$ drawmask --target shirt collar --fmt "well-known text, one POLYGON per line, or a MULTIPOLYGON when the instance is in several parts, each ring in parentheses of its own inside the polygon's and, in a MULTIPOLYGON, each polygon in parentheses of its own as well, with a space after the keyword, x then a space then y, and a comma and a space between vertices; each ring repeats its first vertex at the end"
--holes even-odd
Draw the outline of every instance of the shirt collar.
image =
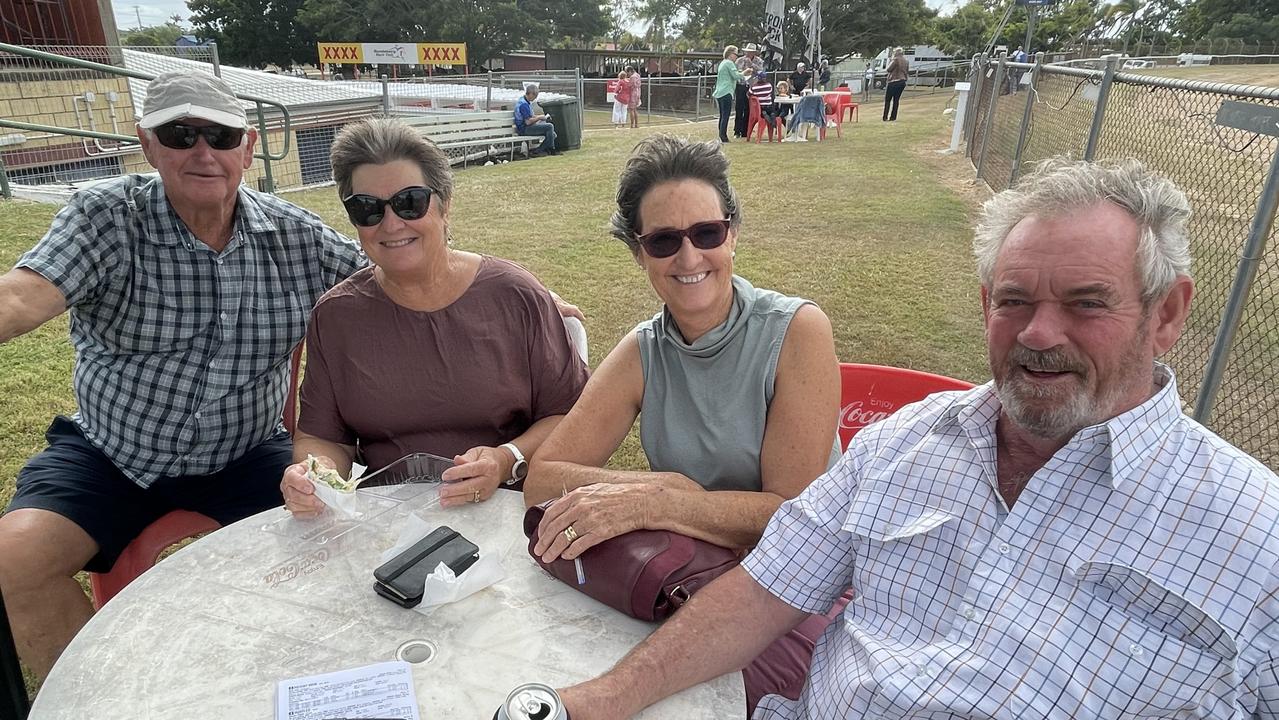
MULTIPOLYGON (((163 183, 158 174, 132 190, 127 201, 131 211, 138 215, 147 231, 144 235, 154 244, 167 246, 186 245, 190 248, 195 240, 164 194, 163 183)), ((242 233, 256 234, 273 232, 277 229, 271 219, 243 184, 237 190, 236 224, 233 237, 242 233)))
MULTIPOLYGON (((1105 445, 1111 460, 1110 467, 1112 487, 1117 489, 1143 467, 1144 461, 1163 440, 1169 430, 1183 414, 1174 373, 1170 367, 1157 361, 1153 368, 1153 379, 1159 389, 1143 403, 1102 423, 1082 429, 1070 441, 1067 446, 1088 442, 1099 442, 1105 445)), ((931 428, 934 433, 943 431, 947 426, 958 426, 969 438, 987 434, 993 439, 1001 408, 992 380, 956 397, 938 417, 931 428)))

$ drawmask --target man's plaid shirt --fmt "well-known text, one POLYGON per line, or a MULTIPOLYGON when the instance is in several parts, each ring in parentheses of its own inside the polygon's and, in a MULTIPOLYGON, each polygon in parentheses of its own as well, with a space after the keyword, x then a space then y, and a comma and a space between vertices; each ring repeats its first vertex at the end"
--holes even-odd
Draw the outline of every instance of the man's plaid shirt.
POLYGON ((278 428, 288 381, 288 362, 292 349, 303 339, 308 311, 326 290, 368 262, 356 244, 325 225, 319 217, 277 198, 240 187, 233 238, 220 254, 196 239, 174 212, 157 177, 132 175, 83 189, 58 213, 44 238, 16 264, 43 275, 65 295, 70 313, 70 338, 77 352, 73 383, 79 411, 72 417, 92 443, 103 451, 125 474, 144 488, 160 477, 210 474, 271 436, 278 428))

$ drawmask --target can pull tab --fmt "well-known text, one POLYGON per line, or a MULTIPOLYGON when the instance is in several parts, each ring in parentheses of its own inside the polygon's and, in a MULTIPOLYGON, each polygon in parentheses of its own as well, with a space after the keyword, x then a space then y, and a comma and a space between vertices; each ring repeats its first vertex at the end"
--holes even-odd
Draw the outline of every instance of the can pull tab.
POLYGON ((531 694, 525 694, 518 700, 526 713, 529 720, 545 720, 550 717, 552 711, 552 707, 541 699, 537 698, 531 694))

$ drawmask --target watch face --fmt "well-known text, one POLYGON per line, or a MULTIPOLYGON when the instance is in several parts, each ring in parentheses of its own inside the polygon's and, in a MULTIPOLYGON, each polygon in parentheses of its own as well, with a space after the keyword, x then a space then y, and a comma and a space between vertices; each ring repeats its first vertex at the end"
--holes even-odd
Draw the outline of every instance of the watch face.
POLYGON ((528 465, 527 461, 523 459, 518 459, 512 469, 512 475, 517 480, 522 480, 526 477, 528 469, 528 465))

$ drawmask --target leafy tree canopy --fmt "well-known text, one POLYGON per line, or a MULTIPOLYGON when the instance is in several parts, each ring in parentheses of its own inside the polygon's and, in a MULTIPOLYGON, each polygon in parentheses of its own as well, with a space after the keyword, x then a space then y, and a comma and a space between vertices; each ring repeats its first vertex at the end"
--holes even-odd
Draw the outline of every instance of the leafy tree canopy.
POLYGON ((180 35, 184 34, 183 29, 174 23, 170 22, 162 25, 144 27, 125 31, 120 34, 122 44, 137 47, 170 47, 175 45, 180 35))
POLYGON ((309 62, 315 59, 315 36, 297 23, 296 18, 303 0, 190 0, 191 19, 197 35, 217 40, 221 59, 229 64, 260 68, 267 64, 275 64, 286 68, 295 62, 309 62))

